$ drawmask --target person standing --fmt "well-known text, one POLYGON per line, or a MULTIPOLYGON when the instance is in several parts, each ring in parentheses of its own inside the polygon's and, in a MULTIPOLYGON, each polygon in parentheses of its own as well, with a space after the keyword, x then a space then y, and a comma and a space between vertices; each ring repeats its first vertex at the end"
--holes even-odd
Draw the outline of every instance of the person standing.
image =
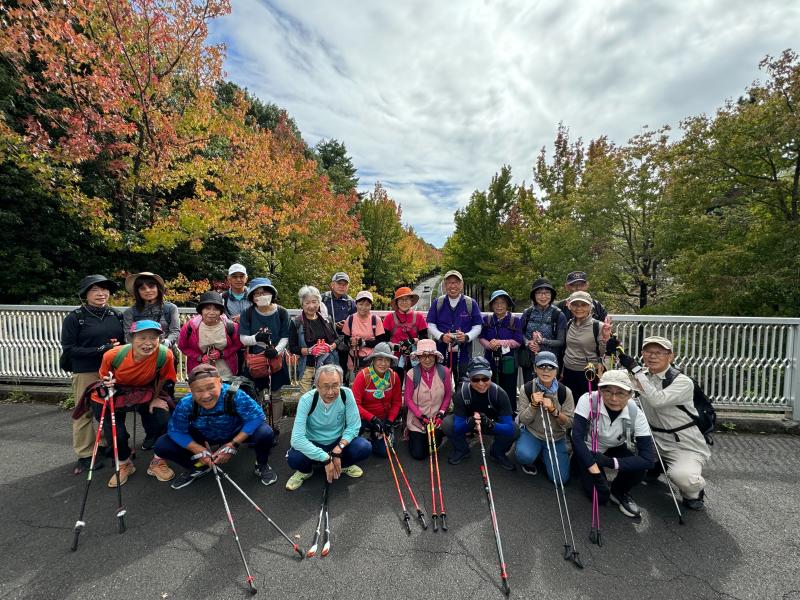
POLYGON ((573 319, 567 323, 566 330, 562 381, 572 392, 574 397, 579 397, 588 390, 587 373, 592 377, 599 377, 605 368, 603 361, 605 353, 605 345, 611 334, 611 324, 609 318, 604 322, 597 321, 591 316, 592 298, 587 292, 576 291, 568 298, 568 303, 573 319))
POLYGON ((209 363, 215 366, 223 380, 230 381, 238 372, 238 352, 241 347, 239 339, 239 325, 230 320, 224 314, 224 300, 218 292, 210 291, 200 295, 196 309, 198 314, 187 321, 182 327, 177 346, 187 356, 187 370, 191 372, 199 363, 209 363))
POLYGON ((395 292, 391 305, 392 311, 384 317, 383 326, 389 337, 389 342, 394 346, 394 354, 398 359, 397 364, 393 367, 403 381, 405 374, 411 367, 410 354, 414 351, 419 340, 428 338, 428 330, 424 315, 420 312, 412 309, 420 299, 409 287, 399 287, 395 292))
MULTIPOLYGON (((582 271, 576 271, 568 273, 565 283, 565 288, 568 294, 578 291, 589 293, 589 281, 586 273, 582 271)), ((598 321, 604 321, 608 315, 607 311, 600 302, 599 300, 592 300, 591 316, 598 321)), ((569 306, 569 299, 565 299, 557 303, 557 307, 563 312, 568 322, 574 317, 569 306)))
POLYGON ((376 315, 371 313, 373 301, 373 296, 371 292, 365 290, 359 292, 356 297, 356 303, 357 313, 348 316, 342 329, 345 342, 351 349, 350 358, 348 365, 349 370, 354 373, 359 369, 368 364, 374 347, 379 343, 385 341, 388 337, 385 333, 381 319, 376 315))
POLYGON ((239 323, 239 319, 242 312, 251 306, 251 302, 248 298, 248 290, 247 286, 248 276, 246 269, 242 264, 236 263, 229 266, 227 280, 229 285, 229 289, 223 292, 222 295, 224 302, 225 315, 235 323, 239 323))
POLYGON ((302 309, 300 314, 290 321, 289 338, 289 348, 292 353, 298 356, 297 371, 301 393, 306 393, 311 389, 315 371, 318 367, 336 362, 336 334, 331 323, 320 315, 321 298, 318 288, 311 286, 303 286, 298 294, 302 309))
POLYGON ((517 370, 516 349, 522 345, 523 339, 520 320, 512 314, 514 303, 510 295, 504 290, 496 290, 491 294, 489 306, 493 313, 483 318, 483 327, 478 340, 485 349, 484 356, 492 366, 492 378, 506 393, 511 404, 512 411, 516 416, 517 410, 517 370))
POLYGON ((328 317, 339 341, 337 349, 337 355, 339 364, 346 374, 349 357, 349 349, 344 343, 342 331, 346 318, 356 312, 356 304, 354 299, 348 295, 350 280, 348 274, 344 272, 337 272, 332 277, 330 284, 330 290, 324 293, 321 298, 321 303, 326 309, 328 317))
POLYGON ((140 272, 128 276, 125 281, 126 290, 134 299, 134 304, 123 312, 124 321, 123 325, 126 332, 126 341, 130 342, 132 337, 130 333, 132 323, 144 320, 151 320, 160 324, 164 333, 161 343, 169 349, 176 345, 180 334, 180 323, 178 307, 173 303, 165 301, 165 282, 159 275, 149 272, 140 272))
POLYGON ((561 365, 565 343, 567 319, 562 311, 553 304, 557 292, 548 279, 540 278, 533 282, 530 294, 532 305, 523 312, 521 318, 524 342, 524 347, 519 349, 518 353, 523 373, 523 381, 527 383, 533 379, 535 357, 538 352, 545 351, 553 353, 561 365))

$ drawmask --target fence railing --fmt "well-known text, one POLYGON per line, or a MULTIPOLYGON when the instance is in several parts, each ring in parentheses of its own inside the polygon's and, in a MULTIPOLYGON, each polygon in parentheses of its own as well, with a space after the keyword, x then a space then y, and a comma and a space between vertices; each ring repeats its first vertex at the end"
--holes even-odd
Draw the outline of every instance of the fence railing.
MULTIPOLYGON (((642 339, 651 335, 661 335, 672 340, 675 347, 676 365, 697 380, 717 405, 800 414, 800 319, 773 318, 613 315, 614 329, 624 346, 638 356, 642 339)), ((61 323, 73 306, 0 305, 0 380, 19 384, 66 383, 70 375, 59 368, 61 323)), ((182 321, 195 314, 193 309, 184 308, 180 310, 182 321)), ((185 378, 185 364, 181 355, 179 378, 185 378)), ((475 341, 474 353, 481 349, 475 341)))

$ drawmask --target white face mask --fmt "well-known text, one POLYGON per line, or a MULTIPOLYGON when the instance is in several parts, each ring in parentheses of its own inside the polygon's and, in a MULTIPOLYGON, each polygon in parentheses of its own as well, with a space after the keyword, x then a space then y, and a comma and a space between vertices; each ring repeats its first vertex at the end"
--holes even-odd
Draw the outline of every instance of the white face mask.
POLYGON ((272 294, 265 294, 260 296, 255 299, 255 304, 259 307, 266 307, 270 305, 272 301, 272 294))

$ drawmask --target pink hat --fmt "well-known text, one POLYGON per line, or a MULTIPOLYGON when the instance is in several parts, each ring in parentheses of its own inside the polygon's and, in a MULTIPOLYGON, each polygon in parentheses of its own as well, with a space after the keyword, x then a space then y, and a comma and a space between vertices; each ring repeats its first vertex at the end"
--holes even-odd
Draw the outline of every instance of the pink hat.
POLYGON ((443 361, 443 355, 437 350, 435 341, 431 339, 421 339, 418 343, 415 351, 411 353, 411 359, 418 359, 421 354, 434 354, 439 362, 443 361))

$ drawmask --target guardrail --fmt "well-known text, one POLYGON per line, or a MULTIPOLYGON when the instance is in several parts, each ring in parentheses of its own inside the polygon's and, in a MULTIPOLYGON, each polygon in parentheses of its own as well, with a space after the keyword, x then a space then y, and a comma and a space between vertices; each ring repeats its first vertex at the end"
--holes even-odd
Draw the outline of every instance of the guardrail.
MULTIPOLYGON (((800 415, 800 319, 773 318, 613 315, 614 328, 623 345, 639 355, 641 340, 650 335, 662 335, 672 340, 675 347, 676 365, 697 380, 716 404, 752 410, 761 410, 800 415)), ((0 381, 21 385, 46 384, 67 384, 70 375, 59 368, 61 323, 73 306, 0 305, 0 381)), ((181 308, 180 313, 183 321, 195 312, 190 308, 181 308)), ((179 377, 185 379, 185 363, 181 355, 179 377)), ((474 353, 480 352, 480 346, 474 341, 474 353)), ((386 311, 374 311, 382 316, 386 311)), ((298 313, 296 309, 289 312, 294 315, 298 313)))

